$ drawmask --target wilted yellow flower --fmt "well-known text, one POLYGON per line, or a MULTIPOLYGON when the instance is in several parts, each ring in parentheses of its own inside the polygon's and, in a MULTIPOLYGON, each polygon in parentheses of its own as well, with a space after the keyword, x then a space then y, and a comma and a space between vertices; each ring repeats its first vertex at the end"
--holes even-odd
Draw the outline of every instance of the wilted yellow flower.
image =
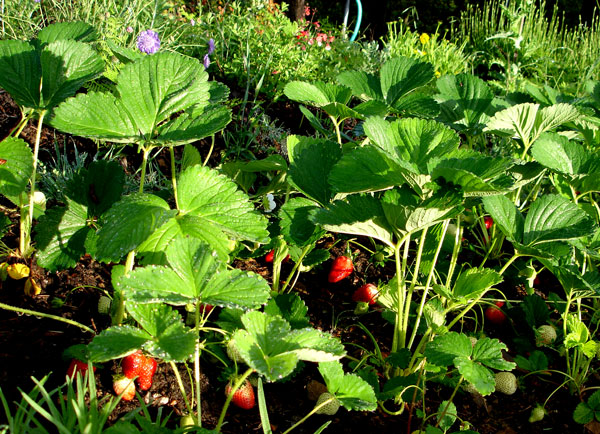
POLYGON ((24 264, 14 263, 16 264, 9 265, 7 268, 8 275, 13 279, 18 280, 26 277, 30 275, 30 270, 28 266, 24 264))
POLYGON ((425 45, 426 44, 427 44, 430 39, 429 35, 426 33, 422 33, 420 36, 419 41, 420 39, 421 44, 425 45))
POLYGON ((35 296, 40 294, 41 292, 41 288, 34 279, 30 277, 31 278, 28 278, 24 286, 24 291, 26 295, 31 296, 35 296))

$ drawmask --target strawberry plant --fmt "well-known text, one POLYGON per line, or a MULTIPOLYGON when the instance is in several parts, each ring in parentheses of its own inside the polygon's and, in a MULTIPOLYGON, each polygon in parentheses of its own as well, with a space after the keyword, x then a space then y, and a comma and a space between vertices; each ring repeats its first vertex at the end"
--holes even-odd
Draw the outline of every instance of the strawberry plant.
POLYGON ((0 86, 8 92, 19 106, 23 115, 21 120, 10 136, 0 143, 0 160, 4 162, 0 167, 0 171, 3 175, 0 182, 0 192, 18 206, 20 211, 20 232, 19 251, 20 255, 26 258, 32 256, 31 239, 31 232, 34 215, 34 201, 39 149, 42 125, 48 122, 51 115, 59 104, 71 96, 87 82, 100 75, 104 67, 104 63, 100 57, 87 42, 93 42, 97 36, 95 31, 90 25, 80 22, 60 23, 49 26, 40 31, 35 39, 30 41, 4 40, 0 42, 0 86), (18 137, 30 119, 37 119, 36 136, 32 154, 27 143, 18 137))

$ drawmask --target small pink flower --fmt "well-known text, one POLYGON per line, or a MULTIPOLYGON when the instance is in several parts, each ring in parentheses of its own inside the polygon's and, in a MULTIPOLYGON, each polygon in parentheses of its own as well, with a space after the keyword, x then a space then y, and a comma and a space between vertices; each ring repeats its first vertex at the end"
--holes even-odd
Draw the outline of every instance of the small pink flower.
POLYGON ((312 38, 310 38, 308 42, 308 45, 313 45, 314 43, 314 39, 312 38))
POLYGON ((133 33, 134 30, 133 27, 129 26, 126 29, 127 33, 133 33))
POLYGON ((331 46, 328 44, 326 44, 325 49, 326 50, 328 51, 331 50, 331 46))
POLYGON ((279 74, 279 71, 278 70, 274 70, 273 72, 272 70, 272 74, 279 74))
POLYGON ((318 28, 316 29, 320 28, 320 23, 317 21, 316 20, 313 24, 315 28, 318 28))
POLYGON ((335 38, 332 34, 329 38, 329 42, 333 42, 335 39, 335 38))
POLYGON ((305 15, 308 16, 310 15, 311 11, 310 12, 310 8, 309 6, 305 6, 305 15))

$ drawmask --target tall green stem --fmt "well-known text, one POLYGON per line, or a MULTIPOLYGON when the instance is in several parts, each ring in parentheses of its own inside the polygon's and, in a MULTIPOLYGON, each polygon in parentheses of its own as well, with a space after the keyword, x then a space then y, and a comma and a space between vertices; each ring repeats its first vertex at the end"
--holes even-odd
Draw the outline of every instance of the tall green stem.
POLYGON ((37 169, 39 149, 43 120, 47 112, 44 110, 40 113, 37 126, 36 137, 34 145, 32 174, 30 178, 30 189, 28 205, 29 207, 27 217, 24 223, 21 215, 20 234, 20 252, 23 257, 29 257, 31 253, 31 232, 33 219, 34 205, 35 184, 37 169))
POLYGON ((176 167, 175 160, 174 147, 170 145, 169 149, 170 153, 171 165, 171 176, 174 195, 175 204, 176 210, 177 208, 179 211, 179 207, 177 185, 176 167))
POLYGON ((408 348, 411 348, 414 342, 421 319, 423 314, 424 308, 427 298, 428 293, 435 269, 435 266, 443 244, 448 226, 449 224, 449 220, 445 220, 442 232, 442 236, 438 244, 428 276, 426 282, 421 299, 421 302, 419 306, 419 311, 418 311, 416 320, 414 324, 412 333, 409 341, 408 348))
POLYGON ((12 306, 0 302, 0 309, 8 310, 23 314, 31 315, 39 317, 48 318, 81 328, 83 330, 90 333, 95 334, 94 330, 93 330, 86 326, 73 320, 53 315, 12 306))
POLYGON ((317 412, 320 409, 331 403, 332 401, 336 399, 335 397, 331 397, 312 409, 312 410, 301 419, 284 432, 283 434, 288 434, 294 429, 299 426, 303 423, 311 416, 317 412))
POLYGON ((196 333, 197 334, 196 339, 194 359, 194 374, 196 385, 196 391, 197 423, 198 427, 202 425, 201 406, 201 388, 200 381, 201 383, 200 372, 200 309, 201 305, 200 303, 196 303, 195 317, 196 333))
POLYGON ((143 158, 141 170, 141 174, 139 192, 143 194, 143 189, 145 181, 147 164, 149 154, 153 148, 154 147, 149 145, 147 146, 142 146, 143 156, 143 158))
MULTIPOLYGON (((408 324, 410 316, 410 307, 412 299, 413 294, 417 283, 422 257, 423 249, 425 244, 428 228, 424 228, 419 243, 415 264, 413 270, 413 277, 404 302, 404 322, 402 326, 401 343, 402 347, 406 347, 406 336, 408 329, 408 324)), ((427 289, 425 287, 425 292, 427 289)))
POLYGON ((191 406, 187 397, 183 383, 178 369, 176 365, 173 361, 170 361, 169 363, 174 373, 181 393, 185 404, 189 414, 191 415, 193 414, 193 410, 191 406))
POLYGON ((221 413, 216 428, 215 426, 215 431, 219 432, 224 420, 227 410, 235 392, 237 391, 246 380, 249 375, 253 372, 253 368, 249 368, 243 375, 239 377, 233 386, 229 394, 228 394, 221 413))

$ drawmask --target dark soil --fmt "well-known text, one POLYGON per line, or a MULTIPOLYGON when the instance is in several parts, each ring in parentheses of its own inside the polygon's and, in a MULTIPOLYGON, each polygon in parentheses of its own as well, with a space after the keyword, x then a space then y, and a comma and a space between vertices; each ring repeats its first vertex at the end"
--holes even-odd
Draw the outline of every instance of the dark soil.
MULTIPOLYGON (((579 399, 561 385, 563 378, 555 374, 523 377, 525 372, 516 371, 521 378, 519 390, 512 396, 504 396, 496 393, 483 399, 461 392, 454 399, 460 419, 482 434, 503 433, 584 433, 586 429, 572 420, 572 413, 579 399), (546 405, 547 414, 543 421, 531 425, 528 420, 532 408, 538 403, 542 403, 553 393, 546 405)), ((294 290, 305 300, 313 326, 340 337, 350 355, 359 359, 375 345, 357 323, 362 323, 376 338, 382 352, 390 352, 392 325, 383 319, 376 308, 359 318, 353 314, 354 304, 351 300, 352 292, 365 282, 387 282, 394 273, 390 263, 383 267, 375 266, 370 260, 370 254, 356 244, 350 244, 355 258, 355 271, 351 277, 335 284, 327 284, 328 262, 322 267, 301 275, 294 290)), ((30 376, 39 379, 52 372, 46 385, 49 390, 62 384, 69 361, 62 358, 63 351, 71 345, 89 342, 94 336, 74 326, 53 320, 0 309, 0 386, 9 403, 20 399, 19 389, 29 391, 34 386, 30 376)), ((86 255, 75 268, 51 274, 31 263, 33 275, 42 286, 42 293, 34 297, 25 296, 23 290, 24 280, 3 282, 0 288, 0 302, 15 307, 71 319, 91 328, 98 333, 110 325, 109 317, 97 313, 97 300, 106 291, 111 292, 110 265, 97 263, 86 255)), ((333 422, 325 432, 340 433, 409 433, 419 428, 417 411, 436 412, 442 400, 450 398, 451 388, 430 381, 427 392, 427 409, 416 403, 397 416, 390 416, 380 409, 373 412, 349 412, 342 409, 334 417, 317 415, 310 418, 293 432, 311 434, 329 419, 333 422)), ((314 406, 306 387, 312 380, 322 381, 315 365, 307 363, 302 371, 287 382, 264 385, 273 433, 281 433, 309 412, 314 406)), ((170 364, 160 362, 154 383, 150 390, 141 395, 155 414, 157 407, 163 407, 163 414, 171 414, 175 424, 186 409, 170 364)), ((224 392, 225 383, 220 380, 220 367, 203 357, 202 412, 203 425, 209 429, 215 426, 225 399, 224 392)), ((247 411, 230 406, 222 432, 229 434, 262 433, 258 408, 247 411)), ((5 93, 0 93, 0 137, 5 137, 19 120, 19 111, 5 93)), ((119 370, 118 361, 103 364, 96 370, 98 396, 113 395, 111 375, 119 370)), ((18 235, 18 216, 7 201, 0 197, 0 211, 9 216, 15 224, 2 240, 11 248, 16 247, 18 235)), ((55 143, 63 148, 67 137, 49 128, 44 128, 41 158, 53 154, 55 143)), ((271 281, 271 268, 259 258, 235 261, 236 267, 255 271, 271 281)), ((517 356, 509 343, 513 332, 508 328, 501 330, 489 330, 488 336, 502 338, 509 346, 508 358, 517 356)), ((129 403, 121 402, 112 416, 111 423, 140 405, 135 401, 129 403)), ((122 163, 131 174, 139 157, 133 149, 121 155, 122 163)), ((97 152, 96 145, 88 141, 68 137, 78 148, 92 156, 97 152)), ((332 255, 343 253, 347 242, 330 237, 324 240, 325 246, 332 246, 332 255)), ((22 137, 31 143, 35 133, 35 126, 24 129, 22 137)), ((188 392, 186 367, 179 365, 188 392)), ((599 385, 598 378, 592 376, 587 386, 599 385)), ((290 267, 285 265, 281 276, 286 277, 290 267)), ((208 144, 197 144, 203 154, 208 144)), ((386 403, 388 410, 399 410, 392 404, 386 403)), ((590 432, 599 432, 596 426, 589 425, 590 432)), ((5 420, 4 413, 0 410, 0 425, 5 420)), ((363 245, 370 246, 368 240, 357 240, 363 245)), ((211 315, 216 318, 217 308, 211 315)), ((513 289, 514 297, 520 294, 513 289)))

